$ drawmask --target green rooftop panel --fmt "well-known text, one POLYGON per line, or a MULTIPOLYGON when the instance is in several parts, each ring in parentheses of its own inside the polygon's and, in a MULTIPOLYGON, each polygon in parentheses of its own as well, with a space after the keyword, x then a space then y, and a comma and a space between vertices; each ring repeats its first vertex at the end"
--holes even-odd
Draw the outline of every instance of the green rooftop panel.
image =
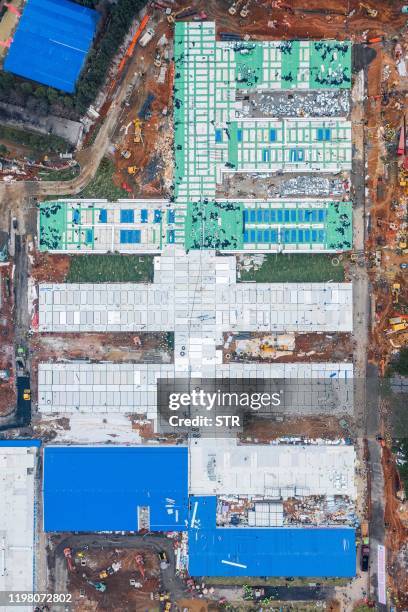
POLYGON ((187 210, 185 233, 185 247, 187 251, 193 249, 208 249, 231 250, 242 249, 243 243, 243 204, 232 202, 213 202, 198 202, 189 204, 187 210))
POLYGON ((261 44, 257 43, 239 43, 234 48, 235 53, 236 75, 236 83, 237 89, 255 89, 261 85, 263 81, 263 48, 261 44))
POLYGON ((300 41, 286 41, 281 43, 279 47, 282 55, 281 70, 281 89, 287 89, 293 88, 297 87, 300 55, 300 41))
POLYGON ((334 88, 347 89, 351 87, 351 43, 348 41, 335 41, 324 40, 311 42, 310 57, 310 88, 334 88))
POLYGON ((66 208, 64 203, 52 201, 40 203, 39 216, 39 247, 40 251, 56 250, 60 250, 64 248, 63 241, 63 237, 66 231, 66 208))
POLYGON ((328 208, 327 221, 327 242, 326 247, 331 250, 350 250, 352 246, 352 202, 332 202, 328 208))

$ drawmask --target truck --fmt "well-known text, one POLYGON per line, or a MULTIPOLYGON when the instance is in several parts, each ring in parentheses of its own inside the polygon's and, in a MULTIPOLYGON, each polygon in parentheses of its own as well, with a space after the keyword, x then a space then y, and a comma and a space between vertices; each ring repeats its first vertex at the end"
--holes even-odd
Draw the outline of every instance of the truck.
POLYGON ((139 45, 144 48, 152 39, 154 35, 154 29, 150 28, 146 30, 146 32, 140 37, 139 41, 139 45))
POLYGON ((361 524, 361 535, 362 539, 361 554, 361 558, 360 562, 362 571, 368 571, 370 550, 369 539, 369 528, 368 521, 364 520, 361 524))
POLYGON ((144 120, 150 118, 151 114, 150 107, 155 98, 154 94, 150 93, 149 93, 141 108, 140 112, 138 114, 139 119, 144 120))

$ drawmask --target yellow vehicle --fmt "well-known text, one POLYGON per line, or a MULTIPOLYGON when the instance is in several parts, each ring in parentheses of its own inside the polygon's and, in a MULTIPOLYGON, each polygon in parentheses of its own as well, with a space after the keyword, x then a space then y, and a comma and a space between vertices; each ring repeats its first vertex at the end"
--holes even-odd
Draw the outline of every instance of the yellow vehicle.
POLYGON ((23 399, 27 401, 30 401, 31 399, 31 390, 29 389, 24 389, 23 394, 23 399))
POLYGON ((99 573, 99 577, 100 579, 104 579, 108 577, 108 574, 106 570, 104 570, 99 573))
POLYGON ((191 5, 187 7, 180 10, 175 13, 171 13, 171 14, 167 16, 167 20, 169 24, 171 24, 175 23, 175 21, 178 15, 187 11, 190 9, 191 9, 191 5))
POLYGON ((404 322, 399 323, 397 324, 393 324, 392 327, 392 331, 396 332, 403 331, 408 328, 408 323, 404 321, 404 322))
POLYGON ((134 124, 134 143, 140 144, 139 143, 143 141, 142 136, 141 123, 139 119, 135 119, 133 122, 134 124))
POLYGON ((129 166, 127 170, 129 175, 135 175, 138 170, 138 167, 136 166, 129 166))

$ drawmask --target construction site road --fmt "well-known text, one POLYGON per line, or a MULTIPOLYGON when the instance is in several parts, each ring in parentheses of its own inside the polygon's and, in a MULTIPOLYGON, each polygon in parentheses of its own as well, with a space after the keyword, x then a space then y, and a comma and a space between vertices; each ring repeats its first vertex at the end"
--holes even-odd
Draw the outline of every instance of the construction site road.
POLYGON ((170 594, 173 600, 188 597, 188 591, 183 582, 176 574, 175 559, 172 540, 164 536, 142 535, 133 534, 121 535, 100 535, 92 533, 88 534, 70 535, 58 544, 50 554, 48 559, 49 575, 48 587, 55 593, 67 593, 68 573, 64 552, 64 548, 68 547, 74 550, 86 546, 92 549, 102 548, 115 550, 119 547, 129 549, 145 549, 156 553, 165 552, 168 559, 168 566, 165 570, 161 570, 162 589, 170 594))

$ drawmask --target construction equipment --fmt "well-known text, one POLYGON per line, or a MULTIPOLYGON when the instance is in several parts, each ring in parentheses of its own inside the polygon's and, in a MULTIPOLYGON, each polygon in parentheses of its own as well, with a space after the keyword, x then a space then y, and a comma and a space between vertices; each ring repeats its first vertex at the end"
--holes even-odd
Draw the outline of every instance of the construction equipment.
POLYGON ((399 300, 399 296, 401 287, 400 283, 393 283, 392 288, 392 292, 393 304, 398 304, 399 300))
POLYGON ((396 231, 398 230, 398 225, 392 222, 387 221, 383 219, 379 218, 378 220, 377 218, 377 225, 380 227, 384 226, 382 225, 388 226, 391 230, 396 231))
POLYGON ((245 18, 248 16, 249 12, 249 10, 250 0, 242 7, 242 8, 240 12, 240 16, 241 18, 245 18))
POLYGON ((405 331, 407 328, 408 330, 408 322, 406 321, 402 321, 402 322, 394 324, 391 327, 391 332, 396 332, 405 331))
POLYGON ((67 565, 70 572, 75 571, 75 566, 72 559, 72 550, 70 547, 66 547, 63 551, 67 562, 67 565))
POLYGON ((138 167, 136 166, 128 166, 127 171, 129 175, 135 175, 138 170, 138 167))
POLYGON ((360 2, 359 4, 360 8, 366 9, 365 10, 368 16, 372 18, 376 18, 378 15, 378 10, 374 9, 369 6, 365 4, 360 2))
POLYGON ((154 66, 160 68, 162 64, 162 61, 161 56, 159 51, 158 50, 154 59, 154 66))
POLYGON ((138 114, 139 119, 144 120, 145 120, 151 117, 151 113, 150 109, 151 105, 155 98, 154 94, 149 93, 138 114))
POLYGON ((203 11, 200 11, 198 14, 193 17, 193 20, 196 21, 203 21, 208 19, 208 15, 203 11))
POLYGON ((135 558, 135 563, 138 570, 143 580, 145 578, 145 574, 144 561, 143 557, 141 554, 137 554, 135 558))
POLYGON ((31 390, 29 389, 24 389, 23 394, 23 399, 26 401, 30 401, 31 399, 31 390))
POLYGON ((406 122, 405 117, 404 115, 403 123, 401 127, 398 146, 397 149, 397 155, 406 155, 406 122))
POLYGON ((139 44, 142 48, 146 47, 148 43, 152 40, 155 32, 152 28, 149 28, 143 35, 139 40, 139 44))
POLYGON ((173 24, 178 16, 180 16, 184 13, 190 9, 191 9, 191 5, 189 6, 184 8, 174 13, 172 13, 167 16, 167 20, 169 24, 173 24))
POLYGON ((232 5, 229 7, 228 12, 231 16, 234 16, 237 12, 244 0, 235 0, 232 5))
POLYGON ((121 153, 121 157, 123 157, 125 159, 129 159, 131 156, 131 152, 128 150, 122 150, 121 153))
POLYGON ((99 574, 99 578, 102 579, 106 579, 108 576, 108 572, 106 570, 102 570, 99 574))
POLYGON ((91 580, 86 580, 86 581, 90 586, 94 587, 97 591, 102 592, 102 593, 106 591, 107 588, 105 583, 101 582, 95 582, 91 580))
POLYGON ((137 144, 141 143, 143 140, 142 136, 141 123, 140 119, 134 119, 133 124, 134 122, 134 137, 133 142, 137 144))

